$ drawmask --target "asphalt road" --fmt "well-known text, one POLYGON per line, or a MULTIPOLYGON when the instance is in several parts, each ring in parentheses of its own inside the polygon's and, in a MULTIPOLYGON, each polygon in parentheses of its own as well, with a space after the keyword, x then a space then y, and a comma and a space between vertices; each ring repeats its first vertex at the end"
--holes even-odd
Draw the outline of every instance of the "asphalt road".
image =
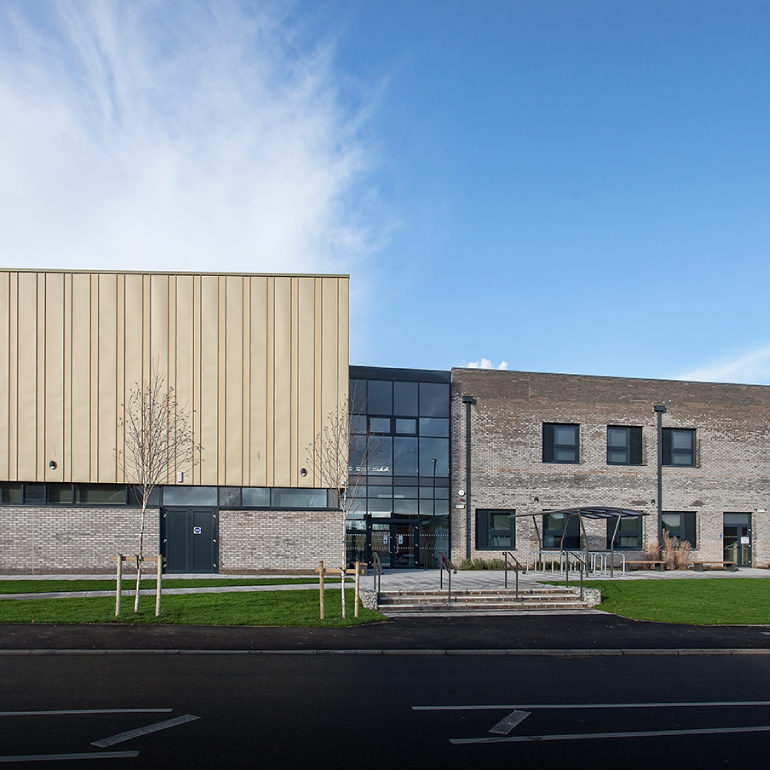
POLYGON ((709 768, 765 765, 770 747, 770 655, 729 656, 658 654, 582 657, 479 655, 250 655, 212 652, 208 654, 0 655, 0 760, 27 767, 25 758, 47 755, 49 767, 269 768, 382 767, 434 768, 549 767, 644 768, 665 766, 709 768))

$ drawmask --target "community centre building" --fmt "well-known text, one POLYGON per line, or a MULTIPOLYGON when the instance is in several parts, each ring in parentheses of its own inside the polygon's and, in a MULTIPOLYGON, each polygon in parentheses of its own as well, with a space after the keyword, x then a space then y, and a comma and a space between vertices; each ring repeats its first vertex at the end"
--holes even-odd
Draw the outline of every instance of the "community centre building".
POLYGON ((135 554, 139 522, 138 480, 126 460, 125 409, 135 388, 160 374, 190 416, 195 457, 186 467, 172 464, 149 504, 145 553, 162 552, 169 572, 241 572, 310 570, 319 563, 378 559, 385 567, 432 568, 446 554, 454 562, 511 553, 523 563, 547 552, 589 550, 635 561, 664 533, 692 545, 692 559, 768 567, 770 554, 770 387, 456 368, 449 371, 350 366, 348 352, 348 276, 46 271, 0 269, 0 573, 106 572, 115 553, 135 554), (569 510, 624 510, 624 516, 575 517, 569 510), (349 477, 342 480, 327 467, 341 450, 349 477))

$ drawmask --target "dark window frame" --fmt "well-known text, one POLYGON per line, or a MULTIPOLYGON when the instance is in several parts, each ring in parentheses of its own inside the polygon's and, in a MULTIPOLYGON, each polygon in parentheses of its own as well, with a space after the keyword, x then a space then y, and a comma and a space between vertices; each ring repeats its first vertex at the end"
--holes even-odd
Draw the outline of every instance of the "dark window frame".
POLYGON ((670 428, 663 428, 662 465, 669 467, 696 467, 696 429, 684 428, 670 428), (690 446, 688 450, 673 446, 673 440, 674 434, 687 434, 690 438, 690 446), (674 462, 674 458, 684 458, 689 456, 689 462, 674 462))
POLYGON ((669 532, 670 537, 675 538, 680 542, 688 541, 693 549, 697 550, 698 525, 697 512, 689 511, 663 511, 662 514, 663 521, 661 535, 665 531, 669 532), (665 523, 665 518, 676 515, 680 520, 678 527, 667 527, 665 523))
MULTIPOLYGON (((642 528, 641 517, 623 517, 620 522, 615 539, 614 551, 622 550, 637 551, 642 550, 642 528), (634 535, 637 539, 636 545, 622 545, 622 538, 623 536, 622 529, 625 522, 635 522, 637 527, 637 531, 634 535)), ((617 523, 617 518, 613 517, 607 519, 606 547, 608 550, 613 547, 611 543, 612 539, 617 523)), ((631 536, 626 533, 626 537, 631 536)))
POLYGON ((607 456, 606 461, 608 465, 643 465, 642 450, 642 427, 612 424, 607 426, 607 456), (625 431, 625 447, 616 444, 610 445, 610 431, 625 431), (625 450, 626 459, 624 461, 612 460, 610 458, 611 451, 618 452, 622 449, 625 450))
POLYGON ((562 423, 544 422, 542 425, 542 460, 544 463, 567 464, 580 464, 580 423, 562 423), (574 442, 569 444, 559 443, 556 442, 556 428, 574 428, 574 442), (574 452, 574 459, 566 460, 560 459, 556 459, 558 451, 570 451, 574 452))
POLYGON ((475 513, 476 525, 476 550, 483 551, 497 551, 516 550, 516 524, 515 509, 476 509, 475 513), (503 529, 492 527, 493 515, 506 515, 509 519, 509 527, 503 529), (500 537, 510 537, 510 545, 494 545, 490 544, 491 539, 500 537))

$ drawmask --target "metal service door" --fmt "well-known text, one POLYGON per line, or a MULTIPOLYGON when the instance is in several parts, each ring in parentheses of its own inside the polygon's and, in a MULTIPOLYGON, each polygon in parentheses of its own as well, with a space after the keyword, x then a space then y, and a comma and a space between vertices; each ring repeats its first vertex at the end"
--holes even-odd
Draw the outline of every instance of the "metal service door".
POLYGON ((752 560, 751 513, 724 513, 723 524, 723 560, 735 562, 737 566, 751 566, 752 560))
POLYGON ((201 508, 163 509, 161 517, 161 538, 162 552, 166 559, 166 573, 216 573, 218 569, 218 517, 215 509, 201 508))

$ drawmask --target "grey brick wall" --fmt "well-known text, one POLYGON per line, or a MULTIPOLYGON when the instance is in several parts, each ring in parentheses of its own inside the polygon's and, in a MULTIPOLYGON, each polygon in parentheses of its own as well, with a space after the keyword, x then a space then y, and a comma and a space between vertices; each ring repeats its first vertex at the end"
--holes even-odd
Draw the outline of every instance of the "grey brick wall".
MULTIPOLYGON (((696 467, 663 468, 663 510, 697 512, 698 530, 694 559, 722 559, 722 524, 724 511, 753 513, 753 558, 755 566, 768 566, 770 555, 770 387, 465 369, 452 370, 452 555, 459 560, 466 555, 466 510, 455 507, 461 502, 456 492, 466 486, 464 394, 474 396, 477 402, 471 409, 471 556, 492 557, 495 552, 475 550, 475 509, 480 508, 515 509, 519 514, 582 505, 610 505, 648 512, 642 536, 645 542, 657 535, 657 456, 655 403, 666 404, 663 426, 696 429, 696 467), (580 462, 576 464, 542 463, 542 422, 580 424, 580 462), (611 466, 606 464, 606 429, 611 424, 643 426, 643 464, 639 466, 611 466)), ((517 521, 517 552, 524 554, 537 546, 531 518, 517 521)), ((605 546, 605 523, 592 523, 588 532, 592 548, 605 546)))
MULTIPOLYGON (((0 506, 0 574, 111 573, 116 567, 110 556, 120 553, 128 555, 137 553, 140 512, 137 508, 109 507, 0 506)), ((159 545, 159 517, 157 508, 147 511, 145 528, 144 547, 145 556, 157 554, 159 545)))
POLYGON ((220 572, 285 571, 302 571, 315 568, 322 559, 328 567, 339 567, 343 559, 343 514, 339 511, 234 511, 226 510, 219 513, 220 553, 220 572))
MULTIPOLYGON (((111 573, 116 565, 110 558, 117 553, 136 554, 140 512, 137 508, 98 508, 43 506, 1 506, 0 511, 0 574, 47 574, 51 573, 88 574, 111 573)), ((343 552, 343 519, 340 511, 227 511, 219 512, 219 572, 303 571, 315 568, 321 559, 329 566, 340 566, 343 552)), ((151 508, 147 514, 144 540, 146 557, 157 553, 159 546, 159 511, 151 508)))

